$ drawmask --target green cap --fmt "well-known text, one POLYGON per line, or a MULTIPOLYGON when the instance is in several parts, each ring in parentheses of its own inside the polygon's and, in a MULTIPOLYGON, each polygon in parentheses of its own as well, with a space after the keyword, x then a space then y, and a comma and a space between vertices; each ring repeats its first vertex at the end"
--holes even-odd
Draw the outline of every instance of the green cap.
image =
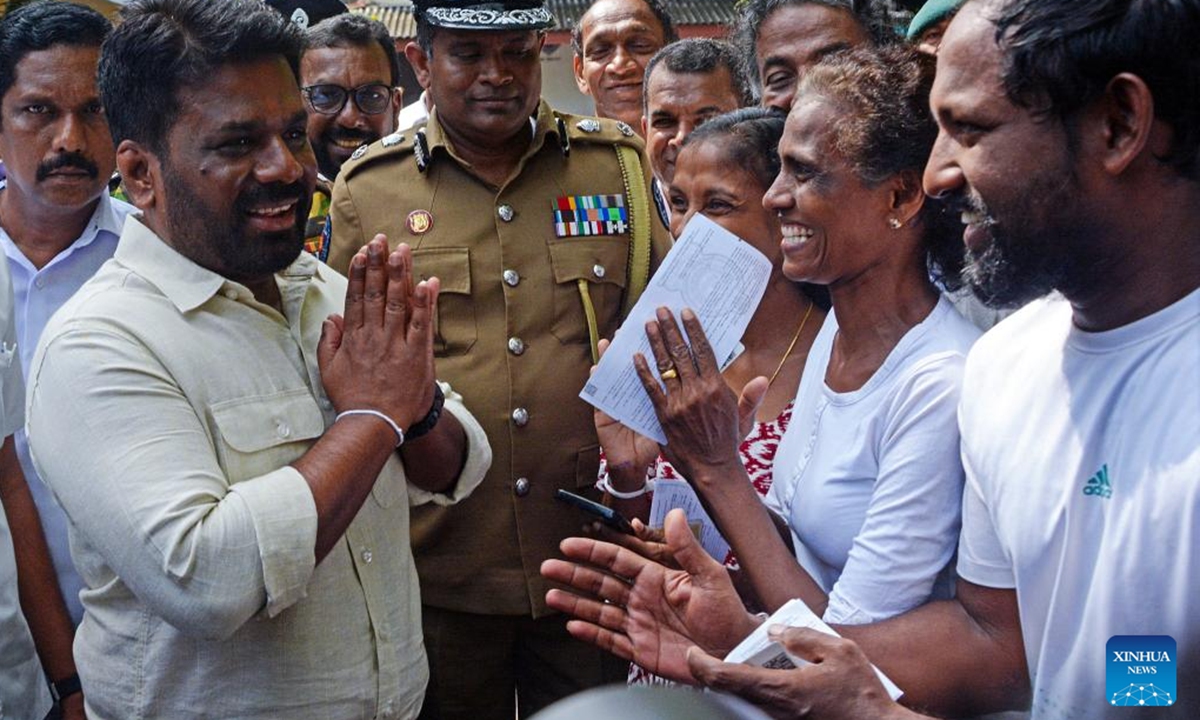
POLYGON ((965 0, 928 0, 913 17, 906 34, 906 38, 911 41, 917 38, 920 34, 952 13, 962 4, 965 0))

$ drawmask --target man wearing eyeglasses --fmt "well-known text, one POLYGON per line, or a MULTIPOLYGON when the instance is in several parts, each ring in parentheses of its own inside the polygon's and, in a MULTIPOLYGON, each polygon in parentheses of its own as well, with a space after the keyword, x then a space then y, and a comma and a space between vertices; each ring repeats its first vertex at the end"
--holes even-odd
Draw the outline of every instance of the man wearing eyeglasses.
POLYGON ((308 114, 306 131, 318 163, 319 176, 306 231, 306 249, 323 261, 328 257, 329 234, 324 232, 333 182, 344 162, 359 148, 395 131, 402 95, 399 85, 399 59, 391 38, 384 24, 361 15, 344 13, 319 22, 307 30, 306 47, 300 66, 300 80, 308 114))

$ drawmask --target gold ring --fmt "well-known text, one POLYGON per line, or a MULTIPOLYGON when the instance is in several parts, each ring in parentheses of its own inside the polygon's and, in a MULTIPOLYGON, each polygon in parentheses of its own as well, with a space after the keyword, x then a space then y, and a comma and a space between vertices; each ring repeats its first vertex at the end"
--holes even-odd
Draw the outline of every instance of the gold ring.
POLYGON ((661 380, 665 381, 678 378, 678 374, 676 368, 672 367, 660 373, 661 380))

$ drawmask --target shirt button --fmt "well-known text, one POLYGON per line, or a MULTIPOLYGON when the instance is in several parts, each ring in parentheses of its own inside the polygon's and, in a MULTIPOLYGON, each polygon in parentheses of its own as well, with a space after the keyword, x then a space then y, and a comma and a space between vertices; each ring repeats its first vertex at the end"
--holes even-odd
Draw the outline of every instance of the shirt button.
POLYGON ((230 288, 223 291, 224 296, 229 299, 234 300, 238 298, 239 294, 237 290, 232 288, 230 288))
POLYGON ((514 492, 519 497, 523 497, 527 496, 530 490, 530 482, 526 477, 521 477, 516 480, 514 484, 514 492))
POLYGON ((368 548, 363 548, 361 552, 361 557, 364 563, 371 563, 373 558, 372 551, 368 548))
POLYGON ((520 281, 520 276, 517 271, 510 269, 505 269, 502 274, 504 283, 511 287, 516 287, 520 281))
POLYGON ((520 356, 525 352, 526 346, 523 340, 517 337, 513 337, 508 340, 507 345, 509 352, 516 356, 520 356))
POLYGON ((512 411, 511 416, 513 421, 517 427, 524 427, 529 422, 529 414, 526 408, 518 407, 512 411))
POLYGON ((501 220, 507 223, 512 221, 515 215, 514 209, 509 204, 502 204, 496 209, 501 220))
POLYGON ((606 272, 605 267, 599 264, 594 265, 592 270, 595 277, 601 279, 605 277, 606 272))
POLYGON ((40 277, 35 280, 35 284, 36 288, 40 289, 44 287, 45 283, 45 279, 40 277))
POLYGON ((290 437, 291 433, 290 427, 287 423, 280 421, 277 425, 277 433, 280 438, 285 438, 290 437))

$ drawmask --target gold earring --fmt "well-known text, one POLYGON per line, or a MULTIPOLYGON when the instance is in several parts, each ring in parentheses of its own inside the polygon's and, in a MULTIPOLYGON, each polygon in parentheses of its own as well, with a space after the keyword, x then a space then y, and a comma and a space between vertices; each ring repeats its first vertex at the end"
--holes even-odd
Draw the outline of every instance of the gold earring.
POLYGON ((894 217, 890 217, 888 220, 888 224, 891 229, 895 230, 899 230, 902 226, 902 222, 898 219, 894 217))

